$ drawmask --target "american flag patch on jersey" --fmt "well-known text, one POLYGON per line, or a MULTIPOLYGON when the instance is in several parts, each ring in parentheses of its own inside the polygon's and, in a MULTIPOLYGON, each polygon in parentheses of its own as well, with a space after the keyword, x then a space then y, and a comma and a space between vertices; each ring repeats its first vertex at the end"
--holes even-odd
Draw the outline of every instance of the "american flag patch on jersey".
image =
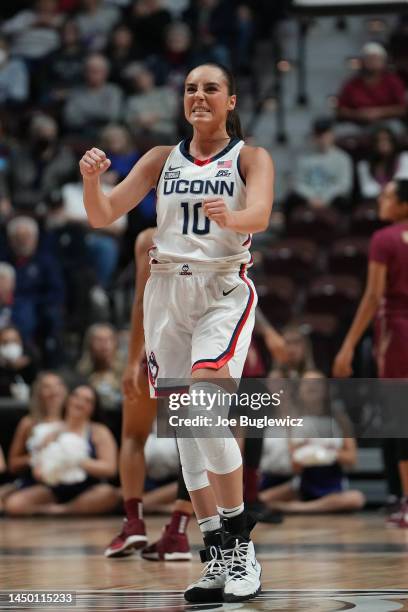
POLYGON ((232 166, 232 160, 224 160, 222 161, 218 161, 217 164, 217 168, 231 168, 232 166))

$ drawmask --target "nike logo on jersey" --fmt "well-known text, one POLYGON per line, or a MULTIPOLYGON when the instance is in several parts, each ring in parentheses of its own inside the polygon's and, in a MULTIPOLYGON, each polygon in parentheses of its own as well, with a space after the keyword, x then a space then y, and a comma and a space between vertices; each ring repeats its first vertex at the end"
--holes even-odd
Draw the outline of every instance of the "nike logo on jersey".
POLYGON ((226 296, 233 292, 239 285, 237 285, 231 289, 227 291, 223 290, 223 296, 226 296))
POLYGON ((170 166, 169 166, 168 170, 171 172, 178 170, 181 168, 183 168, 183 166, 174 167, 170 166))

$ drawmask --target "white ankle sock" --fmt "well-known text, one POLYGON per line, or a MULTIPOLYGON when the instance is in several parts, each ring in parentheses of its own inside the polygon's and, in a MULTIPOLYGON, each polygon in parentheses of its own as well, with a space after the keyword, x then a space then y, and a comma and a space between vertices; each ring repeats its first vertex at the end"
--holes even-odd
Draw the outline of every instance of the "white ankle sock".
POLYGON ((232 518, 239 515, 240 514, 244 511, 244 503, 243 503, 239 505, 239 506, 231 508, 224 508, 216 506, 219 513, 222 518, 232 518))
POLYGON ((220 517, 219 515, 215 515, 213 516, 207 517, 200 519, 198 519, 198 524, 200 529, 202 533, 213 531, 220 529, 221 525, 220 517))

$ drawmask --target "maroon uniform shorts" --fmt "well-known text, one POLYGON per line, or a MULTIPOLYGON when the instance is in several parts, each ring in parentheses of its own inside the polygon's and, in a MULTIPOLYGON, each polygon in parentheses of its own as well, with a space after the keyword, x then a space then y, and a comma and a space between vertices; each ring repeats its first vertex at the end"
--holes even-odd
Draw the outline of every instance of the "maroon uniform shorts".
POLYGON ((393 318, 387 317, 377 319, 375 327, 375 354, 378 370, 378 376, 381 378, 393 378, 408 379, 408 318, 402 317, 397 317, 393 318))

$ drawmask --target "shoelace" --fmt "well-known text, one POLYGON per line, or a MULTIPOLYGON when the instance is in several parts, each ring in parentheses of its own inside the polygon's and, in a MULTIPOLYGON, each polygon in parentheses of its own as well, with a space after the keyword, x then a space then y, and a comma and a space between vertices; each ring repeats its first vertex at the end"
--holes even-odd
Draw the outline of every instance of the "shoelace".
POLYGON ((242 578, 247 576, 247 569, 246 565, 247 559, 249 542, 241 542, 240 544, 237 538, 234 547, 223 551, 224 560, 226 563, 229 578, 242 578))
POLYGON ((212 558, 205 566, 202 573, 203 575, 203 580, 210 580, 214 577, 219 575, 223 575, 225 572, 225 564, 223 559, 218 559, 217 547, 211 545, 210 550, 210 554, 212 558))

